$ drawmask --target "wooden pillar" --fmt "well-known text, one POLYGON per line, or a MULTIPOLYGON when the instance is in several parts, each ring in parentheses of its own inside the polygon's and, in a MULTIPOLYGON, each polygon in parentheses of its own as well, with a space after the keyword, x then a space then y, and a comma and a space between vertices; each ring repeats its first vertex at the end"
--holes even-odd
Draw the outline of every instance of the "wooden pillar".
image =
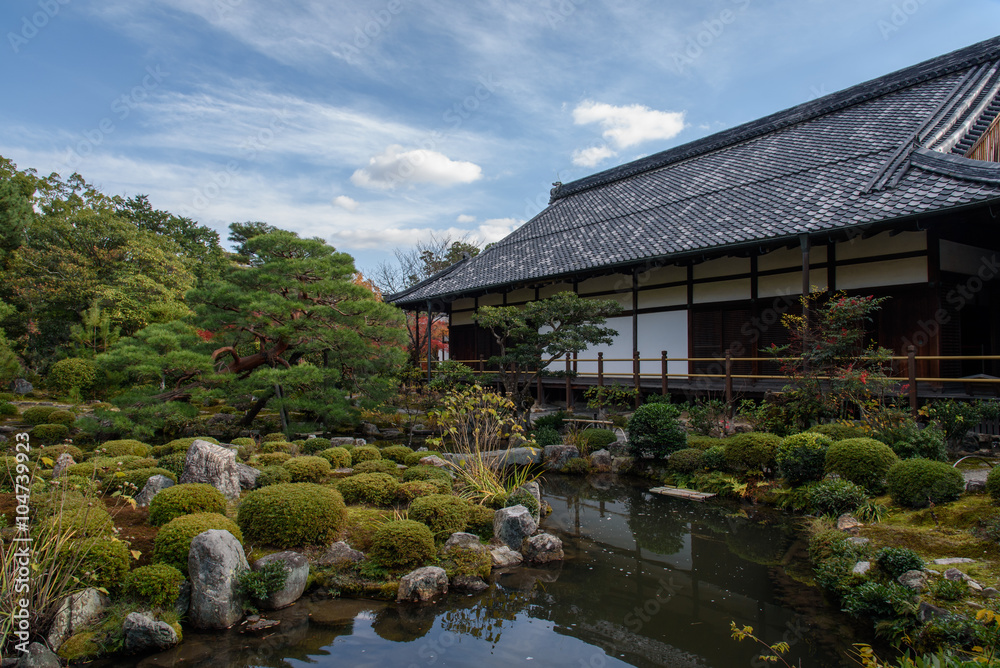
POLYGON ((571 356, 567 353, 566 358, 566 372, 565 381, 566 403, 567 409, 569 412, 573 407, 573 395, 571 374, 572 368, 571 356))
POLYGON ((633 350, 633 378, 636 395, 635 396, 635 408, 639 408, 641 404, 640 370, 640 354, 638 350, 633 350))
POLYGON ((907 359, 909 391, 909 400, 911 412, 911 416, 916 419, 918 415, 918 402, 916 373, 915 346, 911 344, 907 349, 907 359))
POLYGON ((484 362, 484 355, 479 355, 478 362, 478 371, 481 378, 484 373, 485 369, 484 362))
POLYGON ((415 320, 414 325, 414 332, 413 339, 415 348, 414 357, 419 372, 420 352, 421 337, 419 325, 419 316, 420 310, 418 309, 414 311, 415 320))
POLYGON ((731 417, 732 411, 733 398, 732 381, 732 368, 731 351, 726 350, 725 367, 725 391, 727 410, 731 417))
POLYGON ((597 381, 599 387, 603 387, 604 383, 604 365, 603 352, 598 352, 597 368, 597 372, 598 376, 597 381))
POLYGON ((665 397, 668 393, 668 370, 667 351, 661 351, 661 394, 665 397))
POLYGON ((536 403, 540 406, 543 402, 543 390, 542 379, 540 369, 536 375, 536 403))
MULTIPOLYGON (((801 282, 802 284, 801 293, 804 299, 810 294, 810 240, 807 234, 803 234, 799 236, 802 258, 802 273, 801 282)), ((807 308, 804 301, 803 306, 803 315, 807 317, 807 308)))
POLYGON ((427 328, 427 380, 429 384, 432 380, 432 366, 431 362, 432 358, 432 308, 431 303, 428 299, 427 306, 428 320, 426 330, 427 328))

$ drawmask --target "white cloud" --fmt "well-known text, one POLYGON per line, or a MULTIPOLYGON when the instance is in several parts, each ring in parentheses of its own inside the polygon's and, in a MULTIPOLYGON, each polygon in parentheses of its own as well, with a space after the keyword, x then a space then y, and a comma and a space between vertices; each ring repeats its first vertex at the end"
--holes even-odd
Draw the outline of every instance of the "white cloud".
POLYGON ((609 147, 605 145, 603 146, 598 146, 582 149, 575 150, 572 155, 572 161, 574 165, 586 167, 594 167, 605 159, 618 154, 609 147))
POLYGON ((341 229, 332 234, 335 245, 358 249, 383 249, 391 247, 411 247, 419 242, 424 241, 433 234, 440 237, 449 236, 454 239, 468 236, 472 241, 482 244, 493 243, 506 237, 521 225, 525 221, 513 218, 498 218, 486 220, 472 231, 454 227, 444 229, 425 227, 406 227, 396 226, 379 229, 361 226, 349 229, 341 229))
POLYGON ((402 146, 393 144, 387 147, 384 152, 370 158, 368 166, 355 170, 350 179, 355 186, 373 189, 386 190, 395 188, 398 184, 428 183, 445 186, 476 181, 482 177, 482 169, 474 163, 462 161, 454 161, 441 153, 425 149, 404 151, 402 146))
POLYGON ((476 221, 476 217, 471 215, 463 214, 457 215, 456 222, 464 224, 471 223, 476 221))
POLYGON ((340 195, 333 200, 333 204, 348 211, 353 212, 357 211, 360 205, 356 200, 344 195, 340 195))
POLYGON ((647 141, 671 139, 680 133, 686 126, 684 118, 686 112, 667 112, 654 110, 642 105, 617 106, 586 100, 573 109, 574 124, 580 125, 599 123, 603 129, 603 136, 621 150, 647 141))

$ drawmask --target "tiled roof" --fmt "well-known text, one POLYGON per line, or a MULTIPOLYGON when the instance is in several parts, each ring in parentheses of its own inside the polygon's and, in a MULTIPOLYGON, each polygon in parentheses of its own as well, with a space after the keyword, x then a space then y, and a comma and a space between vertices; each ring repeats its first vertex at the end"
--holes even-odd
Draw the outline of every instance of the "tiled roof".
POLYGON ((804 233, 820 235, 1000 199, 1000 165, 965 159, 960 146, 970 146, 997 112, 1000 89, 1000 38, 995 38, 744 125, 554 188, 549 206, 509 236, 478 255, 388 299, 399 304, 422 305, 426 300, 447 301, 468 294, 638 264, 654 258, 666 260, 789 239, 804 233))

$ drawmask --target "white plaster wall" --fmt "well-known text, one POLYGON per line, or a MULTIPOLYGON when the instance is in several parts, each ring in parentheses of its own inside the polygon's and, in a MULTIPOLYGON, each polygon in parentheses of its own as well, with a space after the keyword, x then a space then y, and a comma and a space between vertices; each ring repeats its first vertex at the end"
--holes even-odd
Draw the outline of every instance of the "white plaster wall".
POLYGON ((451 325, 465 325, 474 324, 472 317, 475 311, 464 311, 462 312, 452 312, 451 317, 451 325))
POLYGON ((878 257, 893 253, 927 250, 926 232, 905 232, 891 237, 887 231, 871 237, 867 238, 856 237, 846 242, 841 242, 836 245, 836 257, 838 261, 842 260, 869 257, 878 257))
POLYGON ((745 258, 726 257, 710 260, 693 266, 693 275, 695 279, 716 277, 748 273, 750 272, 750 258, 745 258))
POLYGON ((598 292, 603 292, 615 290, 631 290, 632 282, 632 276, 624 274, 612 274, 614 275, 603 276, 590 279, 578 283, 578 293, 582 295, 598 292))
POLYGON ((940 262, 942 270, 969 275, 976 275, 981 267, 995 265, 995 259, 999 254, 995 251, 945 240, 940 240, 940 262))
MULTIPOLYGON (((688 312, 684 310, 650 314, 639 314, 638 319, 638 347, 642 359, 659 358, 661 351, 666 350, 669 357, 688 357, 688 312)), ((641 361, 641 372, 660 374, 662 364, 658 361, 641 361)), ((680 361, 670 361, 668 365, 668 373, 685 373, 687 369, 686 364, 680 361)))
POLYGON ((452 310, 455 311, 466 310, 475 308, 475 298, 463 298, 455 300, 452 304, 452 310))
POLYGON ((668 288, 662 288, 640 291, 638 294, 638 305, 640 309, 673 306, 682 305, 686 304, 687 289, 683 286, 668 288))
MULTIPOLYGON (((782 274, 758 277, 758 298, 765 298, 787 295, 801 295, 801 271, 782 274)), ((827 282, 827 269, 810 269, 810 288, 816 288, 820 290, 826 290, 827 282)))
POLYGON ((838 266, 836 270, 836 289, 848 290, 852 289, 926 282, 928 280, 927 273, 927 257, 922 257, 868 263, 856 265, 838 266))
POLYGON ((662 267, 655 267, 640 273, 637 277, 639 286, 660 284, 683 281, 686 281, 687 273, 686 267, 673 265, 662 267))
POLYGON ((750 280, 747 278, 701 284, 695 284, 693 288, 693 303, 703 303, 750 299, 750 280))
MULTIPOLYGON (((597 373, 597 358, 598 352, 603 352, 605 357, 604 372, 610 374, 632 375, 632 321, 631 316, 608 318, 606 325, 611 328, 617 330, 618 334, 610 346, 599 346, 584 351, 579 354, 579 359, 592 359, 592 362, 578 362, 578 372, 597 373), (617 362, 606 361, 610 358, 627 358, 629 361, 617 362)), ((552 370, 564 369, 564 366, 554 366, 552 370)))
POLYGON ((478 305, 481 306, 487 305, 491 306, 495 306, 502 305, 503 301, 503 296, 500 294, 487 294, 489 295, 480 296, 478 299, 478 305))

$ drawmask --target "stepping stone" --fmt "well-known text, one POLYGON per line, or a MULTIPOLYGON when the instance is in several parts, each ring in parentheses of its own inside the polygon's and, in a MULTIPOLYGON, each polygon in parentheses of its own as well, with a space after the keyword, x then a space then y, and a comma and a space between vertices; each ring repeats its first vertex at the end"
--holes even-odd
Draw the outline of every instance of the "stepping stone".
POLYGON ((936 559, 932 562, 936 565, 948 565, 959 564, 974 563, 975 560, 968 558, 942 558, 940 559, 936 559))

